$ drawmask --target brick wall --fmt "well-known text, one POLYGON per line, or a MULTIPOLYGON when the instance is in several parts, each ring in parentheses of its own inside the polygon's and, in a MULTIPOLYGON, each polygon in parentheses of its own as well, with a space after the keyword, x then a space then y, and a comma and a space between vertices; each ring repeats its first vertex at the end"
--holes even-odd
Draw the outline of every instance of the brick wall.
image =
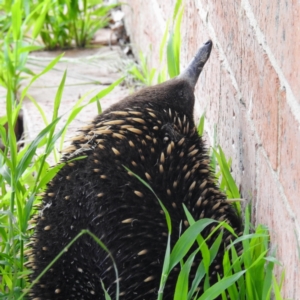
MULTIPOLYGON (((252 202, 253 216, 253 223, 263 223, 269 227, 273 246, 277 248, 277 256, 286 270, 283 292, 285 298, 299 299, 300 289, 300 138, 300 2, 283 0, 274 1, 246 0, 237 1, 219 0, 186 0, 182 28, 182 44, 181 63, 184 67, 195 53, 198 47, 210 37, 215 45, 210 58, 195 90, 197 101, 195 110, 196 120, 202 112, 206 111, 206 129, 208 136, 208 142, 212 140, 214 123, 218 126, 218 141, 228 157, 233 159, 233 175, 239 185, 243 197, 252 202)), ((136 52, 141 50, 149 56, 151 66, 158 66, 159 47, 167 21, 172 15, 175 0, 127 0, 128 4, 124 6, 126 27, 136 52)))

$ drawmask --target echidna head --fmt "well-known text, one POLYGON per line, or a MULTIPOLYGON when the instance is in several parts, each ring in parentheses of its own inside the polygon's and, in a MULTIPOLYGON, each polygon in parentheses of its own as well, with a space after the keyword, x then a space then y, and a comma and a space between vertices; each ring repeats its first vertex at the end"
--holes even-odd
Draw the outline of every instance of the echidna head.
MULTIPOLYGON (((185 114, 192 119, 195 99, 194 96, 194 90, 200 74, 204 66, 210 55, 212 47, 212 42, 210 39, 200 48, 195 56, 184 71, 176 77, 161 84, 146 88, 125 99, 117 104, 118 109, 120 109, 127 106, 129 99, 132 106, 135 104, 140 107, 143 102, 151 103, 155 103, 163 109, 167 107, 174 109, 175 111, 179 111, 185 114)), ((112 111, 116 109, 115 104, 107 111, 112 111)))

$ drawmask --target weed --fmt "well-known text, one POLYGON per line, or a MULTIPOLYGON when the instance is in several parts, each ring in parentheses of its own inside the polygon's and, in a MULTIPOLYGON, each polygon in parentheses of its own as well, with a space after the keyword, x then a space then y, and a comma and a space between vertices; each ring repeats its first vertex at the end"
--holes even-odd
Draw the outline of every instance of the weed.
POLYGON ((68 48, 72 46, 74 41, 77 47, 84 47, 89 44, 97 30, 104 27, 108 24, 109 19, 108 15, 110 10, 120 4, 106 5, 104 1, 94 0, 73 1, 57 0, 53 1, 47 0, 40 0, 36 2, 32 2, 33 10, 37 7, 39 7, 34 16, 36 21, 39 25, 40 29, 40 35, 47 49, 68 48))

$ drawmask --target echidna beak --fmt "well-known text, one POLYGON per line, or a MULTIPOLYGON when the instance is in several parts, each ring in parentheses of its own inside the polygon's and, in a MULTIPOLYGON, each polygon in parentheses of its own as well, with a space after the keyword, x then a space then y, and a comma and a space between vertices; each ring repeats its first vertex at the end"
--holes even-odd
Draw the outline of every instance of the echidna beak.
POLYGON ((194 89, 197 82, 200 74, 202 70, 210 55, 212 47, 212 42, 213 41, 209 40, 201 46, 195 56, 184 71, 178 76, 178 79, 182 79, 187 81, 193 89, 194 89))

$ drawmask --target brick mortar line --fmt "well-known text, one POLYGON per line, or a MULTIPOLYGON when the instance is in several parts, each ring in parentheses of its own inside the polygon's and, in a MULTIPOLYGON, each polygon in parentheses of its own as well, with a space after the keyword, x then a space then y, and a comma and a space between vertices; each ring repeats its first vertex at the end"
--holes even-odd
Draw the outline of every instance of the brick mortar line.
POLYGON ((277 74, 280 81, 281 86, 285 88, 286 92, 286 96, 287 102, 291 110, 291 111, 298 123, 298 128, 300 131, 300 106, 296 99, 290 86, 287 79, 286 79, 282 70, 278 64, 276 59, 270 48, 266 42, 265 36, 259 27, 257 21, 253 12, 250 4, 248 0, 242 0, 241 5, 244 10, 255 33, 258 41, 266 53, 271 64, 275 70, 277 74))
MULTIPOLYGON (((236 90, 238 94, 236 98, 242 99, 241 93, 234 75, 232 70, 230 66, 224 51, 221 46, 217 38, 216 34, 212 25, 207 19, 207 15, 208 13, 200 1, 196 2, 196 6, 198 9, 198 13, 204 24, 205 24, 214 43, 214 44, 219 52, 219 59, 228 72, 233 85, 236 90)), ((262 152, 267 161, 269 169, 271 169, 272 175, 278 184, 281 195, 280 195, 286 209, 289 215, 293 220, 296 227, 297 233, 297 237, 300 243, 300 227, 298 223, 297 219, 285 195, 284 190, 278 177, 278 175, 272 168, 264 147, 260 146, 262 152)), ((250 115, 252 107, 251 104, 246 114, 247 118, 247 121, 251 129, 254 133, 255 138, 258 143, 262 145, 262 143, 257 132, 254 124, 251 119, 250 115)), ((256 177, 259 171, 256 167, 256 177)), ((300 119, 300 112, 297 120, 300 119)), ((244 6, 243 8, 248 14, 244 6)), ((282 75, 284 80, 285 80, 284 76, 282 75)), ((242 0, 242 2, 245 1, 247 0, 242 0)), ((247 15, 248 19, 250 17, 247 15)))
MULTIPOLYGON (((295 232, 296 238, 298 241, 299 244, 300 242, 300 225, 297 219, 297 218, 289 204, 288 200, 284 192, 284 189, 278 177, 278 176, 277 172, 274 171, 269 160, 266 152, 264 148, 263 147, 259 147, 261 148, 257 150, 260 151, 266 160, 268 167, 270 170, 273 177, 277 183, 282 201, 287 211, 291 218, 291 221, 294 223, 295 227, 295 232)), ((295 249, 296 251, 298 250, 296 249, 295 249)))

